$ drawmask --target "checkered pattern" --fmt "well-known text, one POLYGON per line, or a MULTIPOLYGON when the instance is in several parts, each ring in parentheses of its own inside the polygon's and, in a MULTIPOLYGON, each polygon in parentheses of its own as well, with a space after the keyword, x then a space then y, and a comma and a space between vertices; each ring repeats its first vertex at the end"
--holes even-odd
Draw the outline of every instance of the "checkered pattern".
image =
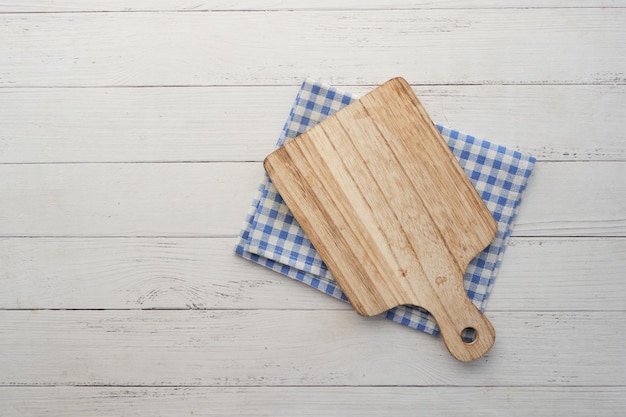
MULTIPOLYGON (((498 231, 495 240, 470 263, 465 273, 465 288, 469 297, 479 309, 483 312, 495 279, 521 198, 535 161, 534 157, 437 125, 453 153, 457 157, 474 186, 497 221, 498 231)), ((322 260, 300 227, 270 180, 266 175, 259 188, 248 215, 235 252, 241 256, 305 283, 337 298, 348 301, 322 260)), ((356 99, 349 94, 311 80, 306 80, 302 85, 278 142, 279 146, 301 134, 356 99)), ((418 307, 410 306, 399 306, 384 313, 388 319, 431 334, 438 334, 436 322, 428 312, 418 307)))

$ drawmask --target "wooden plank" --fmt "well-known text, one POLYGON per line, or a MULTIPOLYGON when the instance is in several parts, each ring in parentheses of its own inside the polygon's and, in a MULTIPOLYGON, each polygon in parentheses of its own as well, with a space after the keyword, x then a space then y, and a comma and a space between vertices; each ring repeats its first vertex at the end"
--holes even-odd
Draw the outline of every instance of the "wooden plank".
POLYGON ((166 161, 261 161, 274 147, 298 90, 297 86, 285 87, 134 88, 106 88, 66 89, 60 88, 0 89, 0 109, 5 116, 1 119, 0 162, 143 162, 166 161))
POLYGON ((164 415, 275 416, 364 416, 391 415, 413 417, 416 412, 430 416, 443 416, 458 415, 482 417, 486 415, 501 415, 525 417, 529 415, 545 415, 554 411, 571 417, 614 416, 626 407, 626 399, 622 387, 433 387, 181 387, 0 387, 0 396, 4 399, 0 406, 0 414, 43 417, 61 415, 68 417, 89 415, 151 417, 164 415))
POLYGON ((84 309, 97 308, 106 309, 149 308, 189 309, 274 309, 278 307, 293 309, 350 309, 348 305, 267 269, 236 257, 233 252, 235 238, 174 239, 170 238, 37 238, 0 238, 0 262, 3 266, 3 272, 0 276, 0 308, 13 309, 84 309))
POLYGON ((117 13, 5 14, 0 27, 0 87, 194 85, 280 85, 298 83, 305 74, 314 74, 335 84, 380 84, 393 76, 402 75, 414 84, 579 84, 624 84, 624 66, 626 30, 624 9, 547 9, 518 8, 510 9, 323 11, 298 12, 284 11, 260 12, 117 13))
MULTIPOLYGON (((258 184, 263 176, 261 163, 191 163, 139 164, 34 164, 0 165, 0 194, 4 197, 0 209, 0 236, 221 236, 238 234, 258 184)), ((582 163, 556 162, 538 163, 529 184, 514 232, 517 236, 626 236, 626 185, 620 179, 626 177, 626 163, 605 161, 582 163)))
POLYGON ((549 313, 533 312, 493 313, 489 315, 498 333, 498 340, 487 356, 469 364, 452 359, 440 339, 390 322, 382 318, 365 318, 352 311, 235 310, 223 311, 173 310, 98 311, 37 310, 33 311, 0 311, 0 385, 109 385, 140 386, 217 385, 221 386, 280 385, 370 385, 383 386, 406 385, 506 386, 626 386, 626 357, 623 353, 626 333, 620 330, 626 326, 626 312, 597 312, 549 313))
POLYGON ((379 0, 349 0, 339 3, 328 0, 317 0, 313 6, 310 2, 302 1, 266 1, 262 2, 257 0, 186 1, 174 0, 134 0, 131 4, 127 1, 115 0, 82 2, 78 0, 42 0, 6 1, 0 2, 0 12, 4 13, 13 12, 72 12, 85 11, 94 12, 117 11, 123 12, 138 11, 197 11, 220 10, 331 10, 336 9, 343 10, 347 9, 364 10, 374 9, 378 10, 393 9, 420 9, 441 8, 445 9, 490 8, 513 8, 526 7, 531 8, 614 7, 626 7, 623 0, 570 0, 566 3, 558 0, 510 1, 484 0, 450 0, 442 1, 422 0, 418 1, 396 0, 386 2, 383 6, 379 0))
MULTIPOLYGON (((177 88, 42 88, 0 89, 0 111, 4 116, 0 121, 0 163, 53 162, 257 161, 261 161, 273 148, 298 89, 294 86, 195 87, 177 88)), ((626 86, 580 85, 485 85, 481 86, 412 86, 434 121, 504 145, 530 152, 542 160, 626 160, 626 134, 622 128, 626 113, 626 86)), ((363 95, 373 87, 366 86, 345 86, 348 91, 363 95)))
POLYGON ((537 239, 513 238, 509 242, 501 268, 488 305, 488 311, 548 310, 552 311, 565 310, 575 311, 598 310, 626 310, 626 282, 621 278, 626 264, 626 239, 537 239))
POLYGON ((2 231, 4 235, 121 236, 200 236, 235 235, 242 224, 258 184, 264 174, 260 163, 220 163, 198 164, 181 163, 177 164, 82 164, 6 165, 0 166, 0 194, 5 202, 0 207, 0 224, 8 226, 2 231))
POLYGON ((607 162, 599 163, 594 168, 595 163, 551 163, 537 164, 528 184, 528 188, 523 198, 523 206, 516 221, 514 234, 520 236, 623 236, 626 231, 626 200, 619 195, 626 195, 626 185, 620 179, 626 177, 626 164, 607 162), (591 172, 596 167, 606 175, 604 182, 598 182, 591 172))
MULTIPOLYGON (((0 238, 0 263, 3 267, 0 277, 0 309, 188 309, 273 309, 280 308, 291 309, 350 310, 350 306, 309 287, 253 263, 236 258, 233 254, 234 238, 109 238, 0 238)), ((621 278, 626 267, 626 241, 620 238, 550 239, 513 238, 510 242, 486 312, 503 311, 625 311, 626 281, 621 278)))

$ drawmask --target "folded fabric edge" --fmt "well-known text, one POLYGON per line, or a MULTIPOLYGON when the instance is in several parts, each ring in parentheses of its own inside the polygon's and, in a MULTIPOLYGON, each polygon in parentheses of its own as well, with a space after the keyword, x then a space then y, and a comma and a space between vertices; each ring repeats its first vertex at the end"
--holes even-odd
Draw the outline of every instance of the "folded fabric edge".
MULTIPOLYGON (((252 203, 248 211, 240 232, 238 242, 235 248, 235 253, 239 255, 245 251, 245 247, 251 230, 253 221, 266 186, 270 178, 265 174, 263 179, 260 183, 258 187, 252 203)), ((308 78, 301 83, 288 116, 282 128, 277 145, 277 147, 281 145, 281 140, 286 136, 290 122, 294 118, 296 105, 300 99, 300 96, 306 83, 312 82, 312 79, 308 78)))

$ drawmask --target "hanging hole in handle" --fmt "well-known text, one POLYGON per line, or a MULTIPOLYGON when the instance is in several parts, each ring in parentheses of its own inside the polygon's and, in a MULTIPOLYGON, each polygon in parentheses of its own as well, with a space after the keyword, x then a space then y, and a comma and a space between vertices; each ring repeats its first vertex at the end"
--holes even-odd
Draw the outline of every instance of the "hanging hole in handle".
POLYGON ((463 342, 467 344, 471 344, 475 342, 478 338, 478 333, 475 328, 469 327, 467 327, 462 330, 461 334, 461 338, 463 342))

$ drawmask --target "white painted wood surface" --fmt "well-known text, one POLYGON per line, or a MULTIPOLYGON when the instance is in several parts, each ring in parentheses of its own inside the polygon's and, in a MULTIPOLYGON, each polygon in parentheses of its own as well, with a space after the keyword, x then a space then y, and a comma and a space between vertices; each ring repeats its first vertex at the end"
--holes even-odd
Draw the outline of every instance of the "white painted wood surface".
MULTIPOLYGON (((285 119, 297 91, 297 85, 285 86, 197 87, 176 88, 166 87, 134 88, 38 88, 0 89, 0 103, 4 116, 0 121, 0 159, 1 163, 38 162, 133 162, 194 161, 198 162, 233 161, 261 161, 273 148, 280 125, 275 121, 285 119), (73 114, 80 114, 80 118, 67 118, 73 114), (191 112, 190 107, 203 110, 191 112)), ((531 152, 542 160, 626 160, 626 132, 623 128, 623 116, 626 112, 626 87, 622 85, 542 85, 485 85, 417 86, 413 87, 434 121, 443 125, 454 127, 481 137, 497 139, 499 143, 531 152), (568 122, 564 123, 564 115, 568 115, 568 122)), ((359 95, 369 91, 372 87, 350 85, 341 87, 359 95)))
POLYGON ((546 9, 519 8, 505 9, 358 10, 211 12, 73 13, 4 14, 0 28, 4 51, 0 56, 0 86, 49 87, 121 86, 274 85, 297 84, 307 75, 321 77, 335 84, 380 84, 400 72, 413 84, 624 84, 623 57, 626 53, 626 10, 621 8, 580 8, 546 9))
POLYGON ((622 1, 344 1, 109 1, 0 1, 0 388, 0 416, 312 415, 514 415, 621 416, 626 409, 626 279, 626 129, 626 3, 622 1), (302 78, 310 75, 360 94, 393 76, 407 77, 435 121, 537 155, 539 160, 486 312, 499 334, 493 351, 477 362, 462 365, 450 357, 440 340, 380 319, 359 318, 348 305, 232 255, 233 244, 262 173, 261 160, 271 150, 302 78))

